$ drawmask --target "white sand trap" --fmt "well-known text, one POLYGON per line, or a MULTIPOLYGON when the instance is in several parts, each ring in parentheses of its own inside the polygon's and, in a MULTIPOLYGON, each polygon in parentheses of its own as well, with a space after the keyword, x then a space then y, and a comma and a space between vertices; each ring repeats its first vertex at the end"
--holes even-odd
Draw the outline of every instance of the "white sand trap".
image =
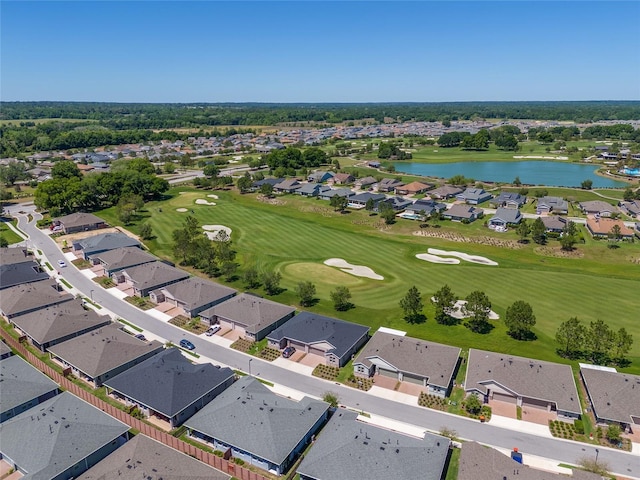
MULTIPOLYGON (((451 316, 458 319, 463 319, 468 317, 468 315, 465 315, 463 311, 463 307, 467 302, 464 300, 457 300, 454 307, 454 311, 451 312, 451 316)), ((488 318, 491 320, 497 320, 500 318, 498 314, 491 310, 489 313, 488 318)))
POLYGON ((429 247, 428 253, 435 255, 440 255, 457 257, 461 259, 469 262, 487 265, 497 266, 498 263, 489 259, 485 257, 474 255, 469 255, 461 252, 453 251, 448 251, 430 248, 429 247))
POLYGON ((209 239, 215 241, 228 241, 231 237, 232 229, 223 225, 203 225, 202 228, 209 239))
POLYGON ((177 208, 176 211, 182 213, 186 212, 189 210, 186 208, 177 208))
POLYGON ((215 194, 208 194, 207 196, 208 198, 219 199, 219 197, 215 194))
POLYGON ((201 205, 215 206, 216 204, 217 203, 206 201, 208 200, 202 199, 196 199, 195 202, 196 204, 201 205))
POLYGON ((427 261, 432 263, 445 264, 459 264, 460 260, 456 258, 444 258, 433 255, 427 253, 425 254, 416 254, 416 258, 427 261))
POLYGON ((330 266, 339 268, 343 272, 351 274, 355 276, 364 277, 371 279, 378 280, 384 280, 384 277, 375 273, 371 268, 365 266, 357 265, 353 265, 340 258, 332 258, 325 261, 324 264, 330 266))

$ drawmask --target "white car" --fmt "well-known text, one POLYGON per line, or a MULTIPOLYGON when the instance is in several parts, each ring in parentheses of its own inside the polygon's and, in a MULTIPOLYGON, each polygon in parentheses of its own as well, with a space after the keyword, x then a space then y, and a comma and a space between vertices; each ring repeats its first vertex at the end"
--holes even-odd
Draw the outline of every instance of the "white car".
POLYGON ((206 336, 212 336, 219 331, 220 331, 221 327, 221 326, 217 324, 212 326, 205 332, 206 336))
POLYGON ((63 268, 67 266, 65 261, 61 260, 57 260, 59 261, 57 262, 59 267, 63 268))

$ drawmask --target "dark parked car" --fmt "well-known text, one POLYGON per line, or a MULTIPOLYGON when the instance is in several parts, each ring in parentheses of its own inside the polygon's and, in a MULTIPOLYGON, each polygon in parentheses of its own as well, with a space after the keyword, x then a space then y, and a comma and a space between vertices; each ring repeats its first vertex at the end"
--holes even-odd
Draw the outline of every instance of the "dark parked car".
POLYGON ((145 336, 142 334, 136 334, 135 337, 136 338, 142 341, 146 341, 147 340, 145 336))
POLYGON ((290 346, 287 346, 283 351, 282 355, 284 358, 288 358, 292 356, 294 354, 296 350, 294 347, 290 346))
POLYGON ((180 342, 180 347, 190 350, 195 350, 195 346, 193 343, 186 339, 182 339, 180 342))

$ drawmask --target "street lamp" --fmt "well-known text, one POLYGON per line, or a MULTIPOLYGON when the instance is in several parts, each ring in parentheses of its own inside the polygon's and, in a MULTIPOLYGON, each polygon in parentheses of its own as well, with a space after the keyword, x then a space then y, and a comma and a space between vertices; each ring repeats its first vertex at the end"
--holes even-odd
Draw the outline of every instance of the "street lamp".
POLYGON ((253 358, 249 359, 249 376, 252 376, 251 371, 251 363, 253 359, 251 359, 253 358))
POLYGON ((597 465, 599 450, 598 448, 595 448, 596 458, 595 456, 595 461, 596 467, 597 465))

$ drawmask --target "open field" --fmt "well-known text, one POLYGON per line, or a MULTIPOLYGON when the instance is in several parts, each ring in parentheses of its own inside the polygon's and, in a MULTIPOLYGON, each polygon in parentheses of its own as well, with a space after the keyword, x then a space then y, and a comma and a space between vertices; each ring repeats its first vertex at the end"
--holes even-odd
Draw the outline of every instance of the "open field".
MULTIPOLYGON (((283 275, 282 285, 286 290, 273 299, 288 304, 297 304, 298 300, 293 290, 298 281, 311 280, 316 284, 319 302, 309 310, 369 325, 375 330, 379 326, 401 329, 416 337, 467 347, 486 349, 556 361, 562 361, 555 353, 554 337, 557 325, 575 315, 585 323, 602 318, 613 328, 625 327, 636 339, 630 357, 634 363, 627 371, 640 373, 640 327, 637 321, 640 269, 630 261, 640 258, 640 245, 624 244, 615 250, 607 249, 607 243, 588 240, 586 245, 577 247, 579 255, 568 258, 560 256, 557 242, 552 242, 544 249, 532 243, 516 250, 477 243, 463 243, 413 235, 419 228, 418 223, 402 220, 390 227, 384 226, 378 217, 363 211, 340 214, 332 211, 327 202, 293 196, 280 197, 285 205, 271 205, 259 202, 253 194, 241 195, 234 192, 216 192, 220 197, 215 206, 197 205, 195 199, 206 198, 208 192, 183 188, 171 190, 171 199, 149 204, 143 220, 149 223, 157 237, 146 244, 160 257, 171 258, 171 232, 181 225, 188 213, 176 212, 177 207, 192 210, 200 224, 220 224, 232 228, 232 237, 240 265, 255 264, 260 268, 277 268, 283 275), (404 320, 398 302, 412 285, 416 285, 426 300, 446 282, 461 299, 476 288, 487 293, 496 312, 503 317, 508 306, 518 299, 531 303, 537 318, 536 333, 539 340, 532 342, 518 342, 508 337, 501 321, 495 322, 495 329, 488 335, 475 334, 462 326, 440 326, 433 321, 433 308, 428 304, 425 310, 428 320, 425 324, 411 325, 404 320), (500 266, 487 266, 463 262, 458 265, 436 265, 416 259, 415 254, 427 252, 430 247, 484 256, 497 262, 500 266), (353 276, 322 264, 326 260, 335 256, 353 264, 368 266, 384 277, 382 281, 353 276), (335 312, 328 293, 338 284, 350 287, 356 308, 346 312, 335 312)), ((484 237, 490 233, 479 221, 470 225, 442 222, 438 232, 450 232, 472 237, 484 237)), ((112 224, 118 224, 113 208, 97 213, 112 224)), ((515 233, 511 231, 498 237, 503 240, 517 240, 515 233)), ((238 281, 231 286, 242 289, 242 283, 238 281)), ((131 229, 137 233, 138 224, 131 229)))
POLYGON ((23 238, 17 234, 7 226, 6 222, 0 220, 0 235, 7 241, 9 245, 23 241, 23 238))

